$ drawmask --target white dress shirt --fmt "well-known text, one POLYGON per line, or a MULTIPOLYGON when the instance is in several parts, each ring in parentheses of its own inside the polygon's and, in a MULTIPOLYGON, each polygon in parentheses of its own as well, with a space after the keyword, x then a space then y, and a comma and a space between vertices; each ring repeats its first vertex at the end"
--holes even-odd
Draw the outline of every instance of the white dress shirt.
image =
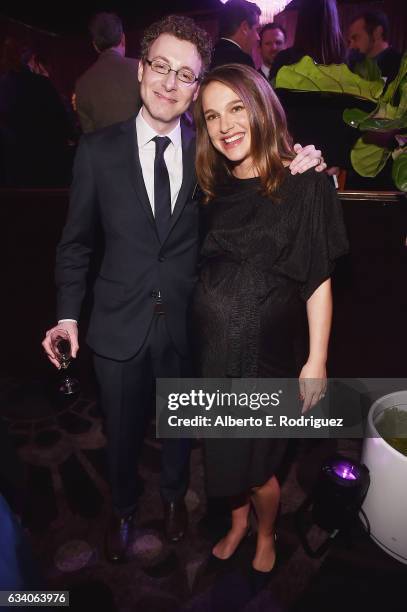
MULTIPOLYGON (((156 144, 152 139, 156 136, 163 136, 163 134, 158 134, 144 119, 141 108, 136 118, 135 125, 137 134, 138 150, 139 157, 144 181, 149 200, 154 214, 154 165, 156 144)), ((181 187, 183 174, 182 151, 182 143, 180 121, 172 131, 165 135, 171 140, 164 153, 164 158, 169 175, 171 195, 171 211, 172 213, 181 187)), ((57 322, 60 323, 66 321, 77 322, 73 319, 62 319, 57 322)))
POLYGON ((263 62, 260 69, 262 69, 261 70, 268 80, 269 80, 270 76, 270 67, 265 65, 263 62))
POLYGON ((181 130, 179 121, 173 130, 167 134, 158 134, 146 121, 143 116, 141 108, 136 118, 136 126, 138 146, 138 152, 144 181, 149 200, 154 214, 154 165, 156 144, 152 139, 156 136, 167 136, 171 141, 164 153, 164 158, 169 175, 171 195, 171 211, 172 213, 181 187, 183 174, 181 130))

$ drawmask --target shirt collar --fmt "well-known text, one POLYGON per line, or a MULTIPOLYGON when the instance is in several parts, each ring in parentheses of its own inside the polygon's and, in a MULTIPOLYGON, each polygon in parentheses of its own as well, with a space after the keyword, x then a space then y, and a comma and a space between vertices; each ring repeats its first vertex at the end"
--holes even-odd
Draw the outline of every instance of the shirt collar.
MULTIPOLYGON (((144 118, 142 114, 142 110, 141 108, 136 118, 136 123, 137 139, 139 148, 143 147, 147 144, 156 136, 165 136, 162 134, 158 134, 147 122, 144 118)), ((181 135, 180 120, 177 124, 169 133, 165 134, 171 141, 175 148, 181 147, 181 135)))
POLYGON ((223 37, 221 37, 221 40, 225 40, 232 43, 238 47, 238 48, 242 50, 241 46, 235 41, 229 38, 223 37))
POLYGON ((121 55, 120 51, 117 49, 113 47, 110 47, 100 52, 100 55, 105 54, 112 54, 121 55))
POLYGON ((265 74, 268 79, 270 75, 270 67, 266 66, 263 62, 261 66, 261 71, 265 74))

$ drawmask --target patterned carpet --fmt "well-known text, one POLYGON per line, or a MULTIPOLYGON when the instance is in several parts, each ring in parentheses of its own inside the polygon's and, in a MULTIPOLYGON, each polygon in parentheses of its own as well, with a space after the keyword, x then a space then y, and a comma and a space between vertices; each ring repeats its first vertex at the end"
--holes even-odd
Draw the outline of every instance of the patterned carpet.
MULTIPOLYGON (((382 601, 375 576, 378 569, 393 582, 392 593, 401 596, 397 586, 405 568, 387 556, 362 533, 356 533, 350 550, 339 537, 326 556, 318 560, 307 557, 300 544, 293 522, 293 514, 312 486, 323 458, 337 450, 357 459, 360 449, 359 441, 300 441, 290 446, 282 477, 282 505, 279 523, 279 567, 268 588, 253 598, 247 577, 254 550, 254 536, 248 538, 235 559, 220 570, 207 563, 211 544, 226 528, 212 504, 207 512, 200 444, 196 444, 192 453, 191 483, 186 499, 190 517, 189 537, 177 545, 169 545, 161 537, 162 508, 158 491, 160 456, 160 445, 154 438, 153 424, 145 441, 141 472, 145 485, 141 498, 127 564, 113 567, 103 557, 103 536, 109 509, 109 491, 106 480, 105 440, 98 405, 91 385, 75 400, 64 403, 53 394, 47 381, 6 378, 1 381, 1 406, 0 413, 23 463, 26 501, 23 521, 30 533, 34 551, 50 587, 71 590, 71 610, 102 610, 168 612, 182 610, 190 612, 237 610, 267 610, 272 611, 343 610, 343 599, 337 594, 333 599, 329 589, 342 589, 346 574, 354 598, 363 593, 371 611, 382 601)), ((313 525, 307 535, 315 548, 326 534, 313 525)))

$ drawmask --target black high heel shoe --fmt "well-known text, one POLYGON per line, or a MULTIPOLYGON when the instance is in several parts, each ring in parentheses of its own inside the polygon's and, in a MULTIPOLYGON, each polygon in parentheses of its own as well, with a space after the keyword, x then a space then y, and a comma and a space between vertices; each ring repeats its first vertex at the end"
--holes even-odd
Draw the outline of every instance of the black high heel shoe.
POLYGON ((276 574, 279 564, 280 557, 278 553, 277 540, 277 536, 275 533, 275 561, 272 568, 268 571, 264 571, 256 570, 252 565, 250 569, 249 580, 250 588, 252 595, 255 595, 267 587, 268 584, 272 577, 276 574))

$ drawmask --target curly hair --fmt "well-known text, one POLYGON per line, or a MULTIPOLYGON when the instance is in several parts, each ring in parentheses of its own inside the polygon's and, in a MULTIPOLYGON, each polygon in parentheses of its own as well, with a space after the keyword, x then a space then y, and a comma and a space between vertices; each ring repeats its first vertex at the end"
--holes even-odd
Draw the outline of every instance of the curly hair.
POLYGON ((151 46, 160 35, 165 33, 170 34, 179 39, 191 42, 196 48, 202 60, 202 73, 207 71, 211 62, 213 46, 211 38, 209 34, 195 23, 193 19, 184 16, 170 15, 150 25, 145 31, 141 43, 141 57, 142 61, 146 61, 151 46))

